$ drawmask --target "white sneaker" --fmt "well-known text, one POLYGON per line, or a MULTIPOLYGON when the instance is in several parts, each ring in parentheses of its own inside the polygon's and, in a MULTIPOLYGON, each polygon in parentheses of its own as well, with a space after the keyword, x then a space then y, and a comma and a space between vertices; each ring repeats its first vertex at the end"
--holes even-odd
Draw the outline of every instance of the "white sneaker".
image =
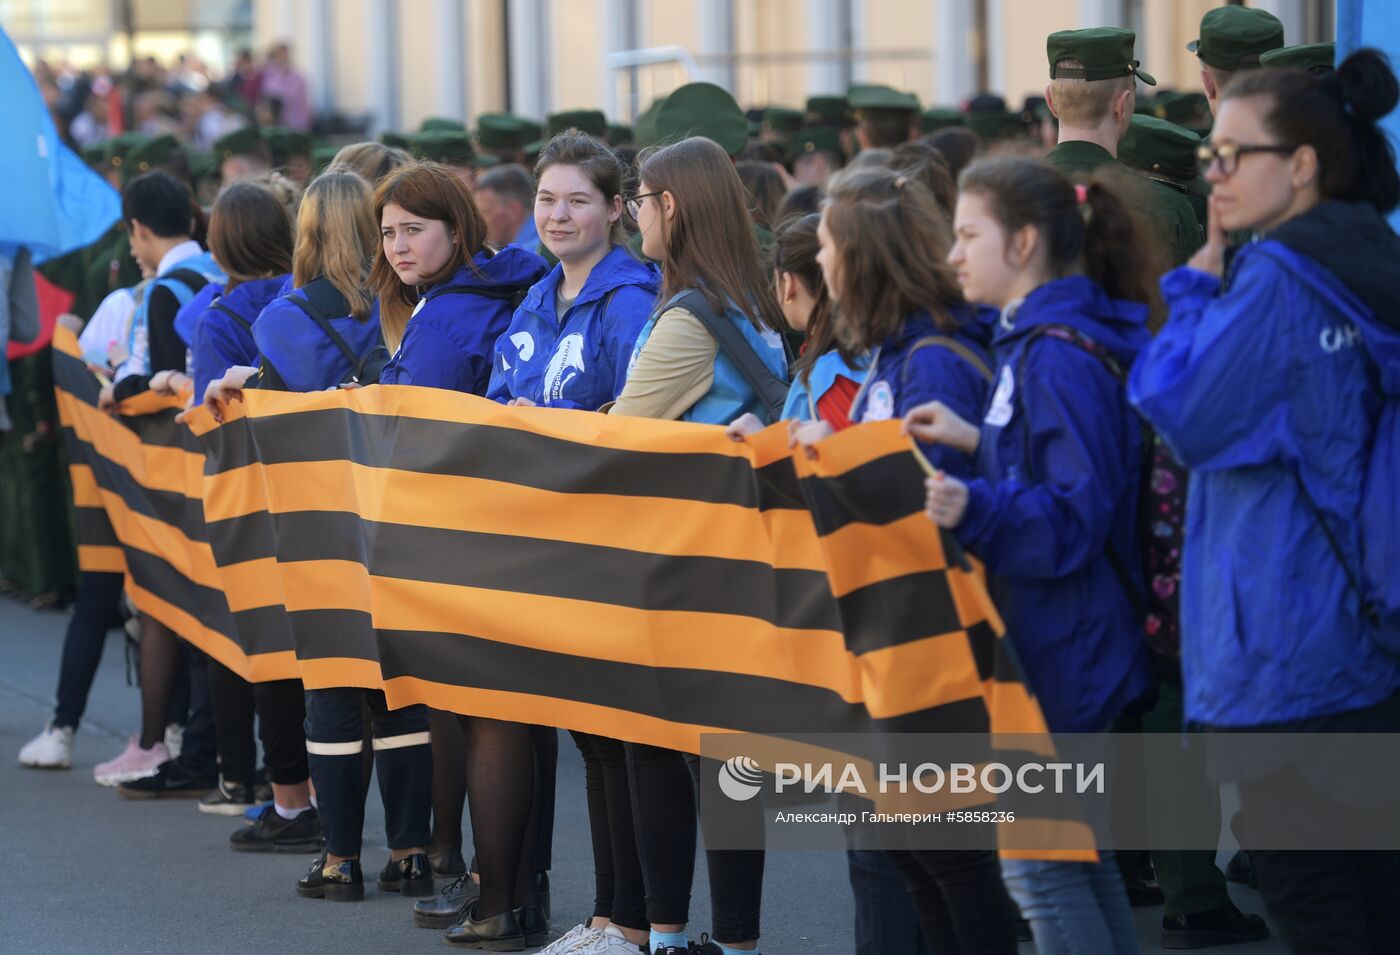
POLYGON ((157 742, 148 750, 140 748, 138 737, 133 736, 129 740, 125 749, 116 758, 97 765, 94 769, 94 778, 99 784, 111 787, 155 775, 163 763, 171 759, 169 751, 163 742, 157 742))
POLYGON ((41 733, 26 744, 19 753, 19 761, 22 766, 33 768, 56 769, 66 769, 71 767, 72 748, 74 729, 70 727, 56 727, 49 721, 41 733))
POLYGON ((167 725, 164 736, 165 745, 170 754, 170 759, 178 759, 181 754, 185 727, 177 723, 172 723, 167 725))
POLYGON ((616 926, 611 925, 592 940, 570 950, 571 955, 611 955, 615 954, 638 955, 644 951, 643 947, 630 942, 616 926))
POLYGON ((540 950, 536 955, 568 955, 579 951, 581 946, 585 946, 603 935, 603 931, 589 927, 586 923, 577 925, 546 947, 540 950))

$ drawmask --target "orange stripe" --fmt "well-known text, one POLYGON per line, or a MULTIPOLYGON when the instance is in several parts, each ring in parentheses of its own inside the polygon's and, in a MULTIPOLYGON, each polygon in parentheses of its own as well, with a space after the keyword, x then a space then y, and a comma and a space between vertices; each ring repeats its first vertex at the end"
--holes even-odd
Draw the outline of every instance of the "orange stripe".
POLYGON ((200 585, 214 589, 220 589, 220 582, 211 549, 207 543, 190 541, 179 528, 129 509, 120 496, 100 488, 104 508, 118 538, 123 544, 162 558, 184 577, 200 585))
POLYGON ((203 471, 203 457, 181 449, 143 444, 137 434, 91 406, 74 401, 73 428, 79 437, 92 445, 101 456, 124 467, 137 483, 149 489, 173 492, 191 496, 188 478, 190 471, 187 459, 192 458, 198 463, 198 474, 203 471))
POLYGON ((86 507, 93 508, 102 506, 99 490, 92 470, 89 465, 77 463, 71 463, 69 467, 70 477, 73 493, 73 503, 75 507, 86 507))
POLYGON ((833 592, 839 597, 879 582, 916 573, 943 570, 947 564, 936 528, 921 514, 913 514, 886 525, 858 523, 848 524, 823 538, 825 557, 833 592))
POLYGON ((231 612, 239 612, 263 607, 280 606, 284 603, 282 596, 282 574, 274 558, 262 558, 219 567, 216 571, 231 612))
POLYGON ((293 651, 283 651, 249 656, 229 637, 205 626, 200 621, 151 592, 128 579, 126 590, 137 607, 177 633, 182 638, 211 656, 246 680, 256 682, 300 678, 299 666, 293 651))
POLYGON ((94 572, 126 573, 126 565, 123 553, 119 547, 78 545, 77 550, 78 565, 81 571, 94 572))

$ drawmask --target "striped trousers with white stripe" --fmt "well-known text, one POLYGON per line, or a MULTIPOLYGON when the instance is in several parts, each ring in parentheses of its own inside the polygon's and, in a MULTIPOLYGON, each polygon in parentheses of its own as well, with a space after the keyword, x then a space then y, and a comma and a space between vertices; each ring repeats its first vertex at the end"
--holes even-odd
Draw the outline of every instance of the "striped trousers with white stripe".
POLYGON ((427 846, 430 836, 432 765, 427 707, 417 704, 389 711, 383 691, 354 688, 306 690, 306 742, 309 765, 328 853, 339 856, 359 856, 367 795, 362 753, 365 746, 372 745, 379 787, 384 806, 387 841, 391 850, 427 846), (364 706, 369 710, 372 739, 365 740, 364 706))

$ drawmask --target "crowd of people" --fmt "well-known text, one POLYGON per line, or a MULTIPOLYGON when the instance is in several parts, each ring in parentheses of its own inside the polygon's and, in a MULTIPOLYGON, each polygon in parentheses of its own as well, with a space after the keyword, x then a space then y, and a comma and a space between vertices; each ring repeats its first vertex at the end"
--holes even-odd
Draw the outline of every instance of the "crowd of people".
MULTIPOLYGON (((206 215, 182 145, 117 137, 92 160, 122 186, 121 230, 51 273, 79 296, 72 322, 111 411, 141 392, 189 396, 218 415, 253 388, 303 392, 397 384, 466 392, 505 403, 721 425, 735 442, 784 419, 794 447, 816 455, 830 434, 865 422, 899 419, 927 461, 926 515, 980 561, 1026 679, 1052 732, 1400 731, 1400 658, 1393 654, 1394 614, 1370 573, 1362 511, 1395 477, 1366 471, 1394 426, 1400 240, 1384 220, 1400 200, 1394 150, 1377 125, 1400 96, 1389 62, 1363 49, 1333 68, 1331 47, 1284 47, 1282 26, 1264 11, 1229 6, 1206 14, 1198 43, 1203 93, 1147 96, 1131 30, 1069 30, 1048 37, 1049 87, 1021 116, 987 102, 921 113, 912 95, 876 85, 749 118, 723 89, 700 82, 679 88, 625 130, 586 110, 552 116, 544 129, 503 113, 481 117, 475 134, 446 118, 403 140, 343 145, 320 172, 275 161, 257 125, 217 136, 223 183, 206 215), (768 397, 764 376, 789 382, 782 407, 768 397)), ((734 955, 759 948, 764 852, 706 849, 713 924, 699 943, 687 931, 698 835, 695 755, 578 732, 596 879, 593 913, 553 941, 548 880, 558 739, 555 728, 387 704, 382 691, 246 681, 139 612, 140 732, 94 775, 129 799, 197 798, 200 811, 248 818, 229 838, 233 851, 317 853, 294 887, 301 896, 346 901, 365 897, 361 837, 369 777, 378 776, 390 853, 377 887, 416 898, 412 918, 463 947, 502 951, 734 955)), ((1131 904, 1163 904, 1163 945, 1201 948, 1267 938, 1265 921, 1234 906, 1213 850, 1101 853, 1097 863, 1001 858, 992 850, 850 851, 856 952, 1013 953, 1024 931, 1041 954, 1137 952, 1131 904)), ((1232 878, 1254 882, 1295 952, 1383 953, 1400 944, 1400 853, 1284 850, 1259 845, 1231 862, 1232 878)), ((55 714, 19 757, 26 766, 66 767, 108 628, 123 614, 123 576, 84 571, 64 643, 55 714)), ((1274 778, 1236 778, 1243 814, 1269 812, 1274 778)))

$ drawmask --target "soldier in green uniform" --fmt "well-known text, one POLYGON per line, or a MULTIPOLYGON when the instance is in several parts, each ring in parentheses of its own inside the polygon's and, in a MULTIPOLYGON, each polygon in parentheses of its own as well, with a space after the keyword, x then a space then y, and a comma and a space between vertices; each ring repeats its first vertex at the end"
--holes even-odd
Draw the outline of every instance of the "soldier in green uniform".
MULTIPOLYGON (((1110 27, 1056 32, 1046 40, 1051 80, 1046 92, 1047 102, 1059 121, 1059 143, 1045 158, 1071 180, 1082 181, 1101 167, 1121 167, 1116 158, 1118 146, 1134 114, 1136 79, 1155 87, 1155 78, 1139 69, 1139 63, 1132 54, 1136 35, 1128 29, 1110 27)), ((1203 231, 1186 196, 1162 183, 1148 181, 1146 197, 1150 204, 1151 219, 1160 226, 1172 264, 1184 264, 1202 243, 1203 231)))
POLYGON ((759 137, 762 142, 774 144, 785 150, 792 137, 799 133, 804 126, 805 116, 804 111, 783 107, 770 106, 764 110, 759 137))
POLYGON ((576 129, 601 141, 605 140, 608 133, 608 126, 604 112, 597 110, 580 109, 553 113, 547 116, 544 132, 542 136, 524 147, 525 156, 529 161, 528 165, 532 167, 549 140, 568 129, 576 129))
POLYGON ((1334 71, 1336 55, 1334 42, 1325 42, 1282 47, 1262 54, 1260 58, 1260 66, 1275 68, 1294 68, 1317 75, 1324 75, 1334 71))
POLYGON ((789 140, 785 158, 792 177, 800 185, 814 185, 824 188, 831 175, 842 167, 843 159, 840 132, 837 128, 826 126, 817 126, 804 129, 789 140))
POLYGON ((1186 128, 1153 116, 1138 113, 1133 116, 1128 130, 1119 145, 1118 159, 1143 177, 1184 194, 1191 205, 1198 223, 1205 224, 1209 185, 1199 174, 1196 151, 1202 140, 1197 134, 1186 128))
POLYGON ((1198 39, 1188 44, 1186 49, 1196 54, 1201 63, 1201 81, 1213 115, 1216 111, 1222 90, 1237 71, 1259 67, 1263 53, 1283 47, 1284 29, 1282 23, 1268 11, 1240 6, 1224 6, 1207 11, 1202 17, 1198 39))
POLYGON ((263 138, 268 150, 270 160, 273 168, 281 170, 287 177, 300 185, 305 185, 310 177, 310 158, 312 146, 311 138, 307 133, 283 127, 268 127, 263 129, 263 138))
POLYGON ((841 159, 843 163, 855 154, 854 124, 848 99, 844 96, 836 95, 816 95, 808 98, 805 104, 805 120, 807 128, 829 128, 836 131, 841 148, 841 159))
POLYGON ((498 164, 496 157, 479 154, 474 148, 470 135, 463 130, 438 128, 423 131, 411 137, 409 149, 414 158, 428 160, 445 165, 470 188, 474 188, 477 171, 498 164))
POLYGON ((381 132, 377 138, 380 143, 389 147, 402 149, 408 152, 411 148, 411 137, 399 132, 386 130, 381 132))
POLYGON ((899 91, 887 86, 872 84, 855 84, 849 89, 848 100, 856 124, 855 137, 860 149, 893 148, 918 136, 920 107, 918 98, 911 93, 899 91))
POLYGON ((921 133, 927 134, 951 127, 966 127, 966 114, 956 109, 944 107, 935 107, 923 111, 920 115, 919 122, 921 133))
POLYGON ((544 129, 537 123, 511 113, 487 113, 479 115, 476 136, 476 143, 480 151, 497 157, 501 162, 525 164, 524 148, 530 143, 541 138, 544 129))
POLYGON ((212 148, 213 154, 219 165, 220 178, 225 185, 241 179, 265 174, 271 167, 270 154, 260 129, 254 126, 245 126, 226 134, 215 141, 212 148))

